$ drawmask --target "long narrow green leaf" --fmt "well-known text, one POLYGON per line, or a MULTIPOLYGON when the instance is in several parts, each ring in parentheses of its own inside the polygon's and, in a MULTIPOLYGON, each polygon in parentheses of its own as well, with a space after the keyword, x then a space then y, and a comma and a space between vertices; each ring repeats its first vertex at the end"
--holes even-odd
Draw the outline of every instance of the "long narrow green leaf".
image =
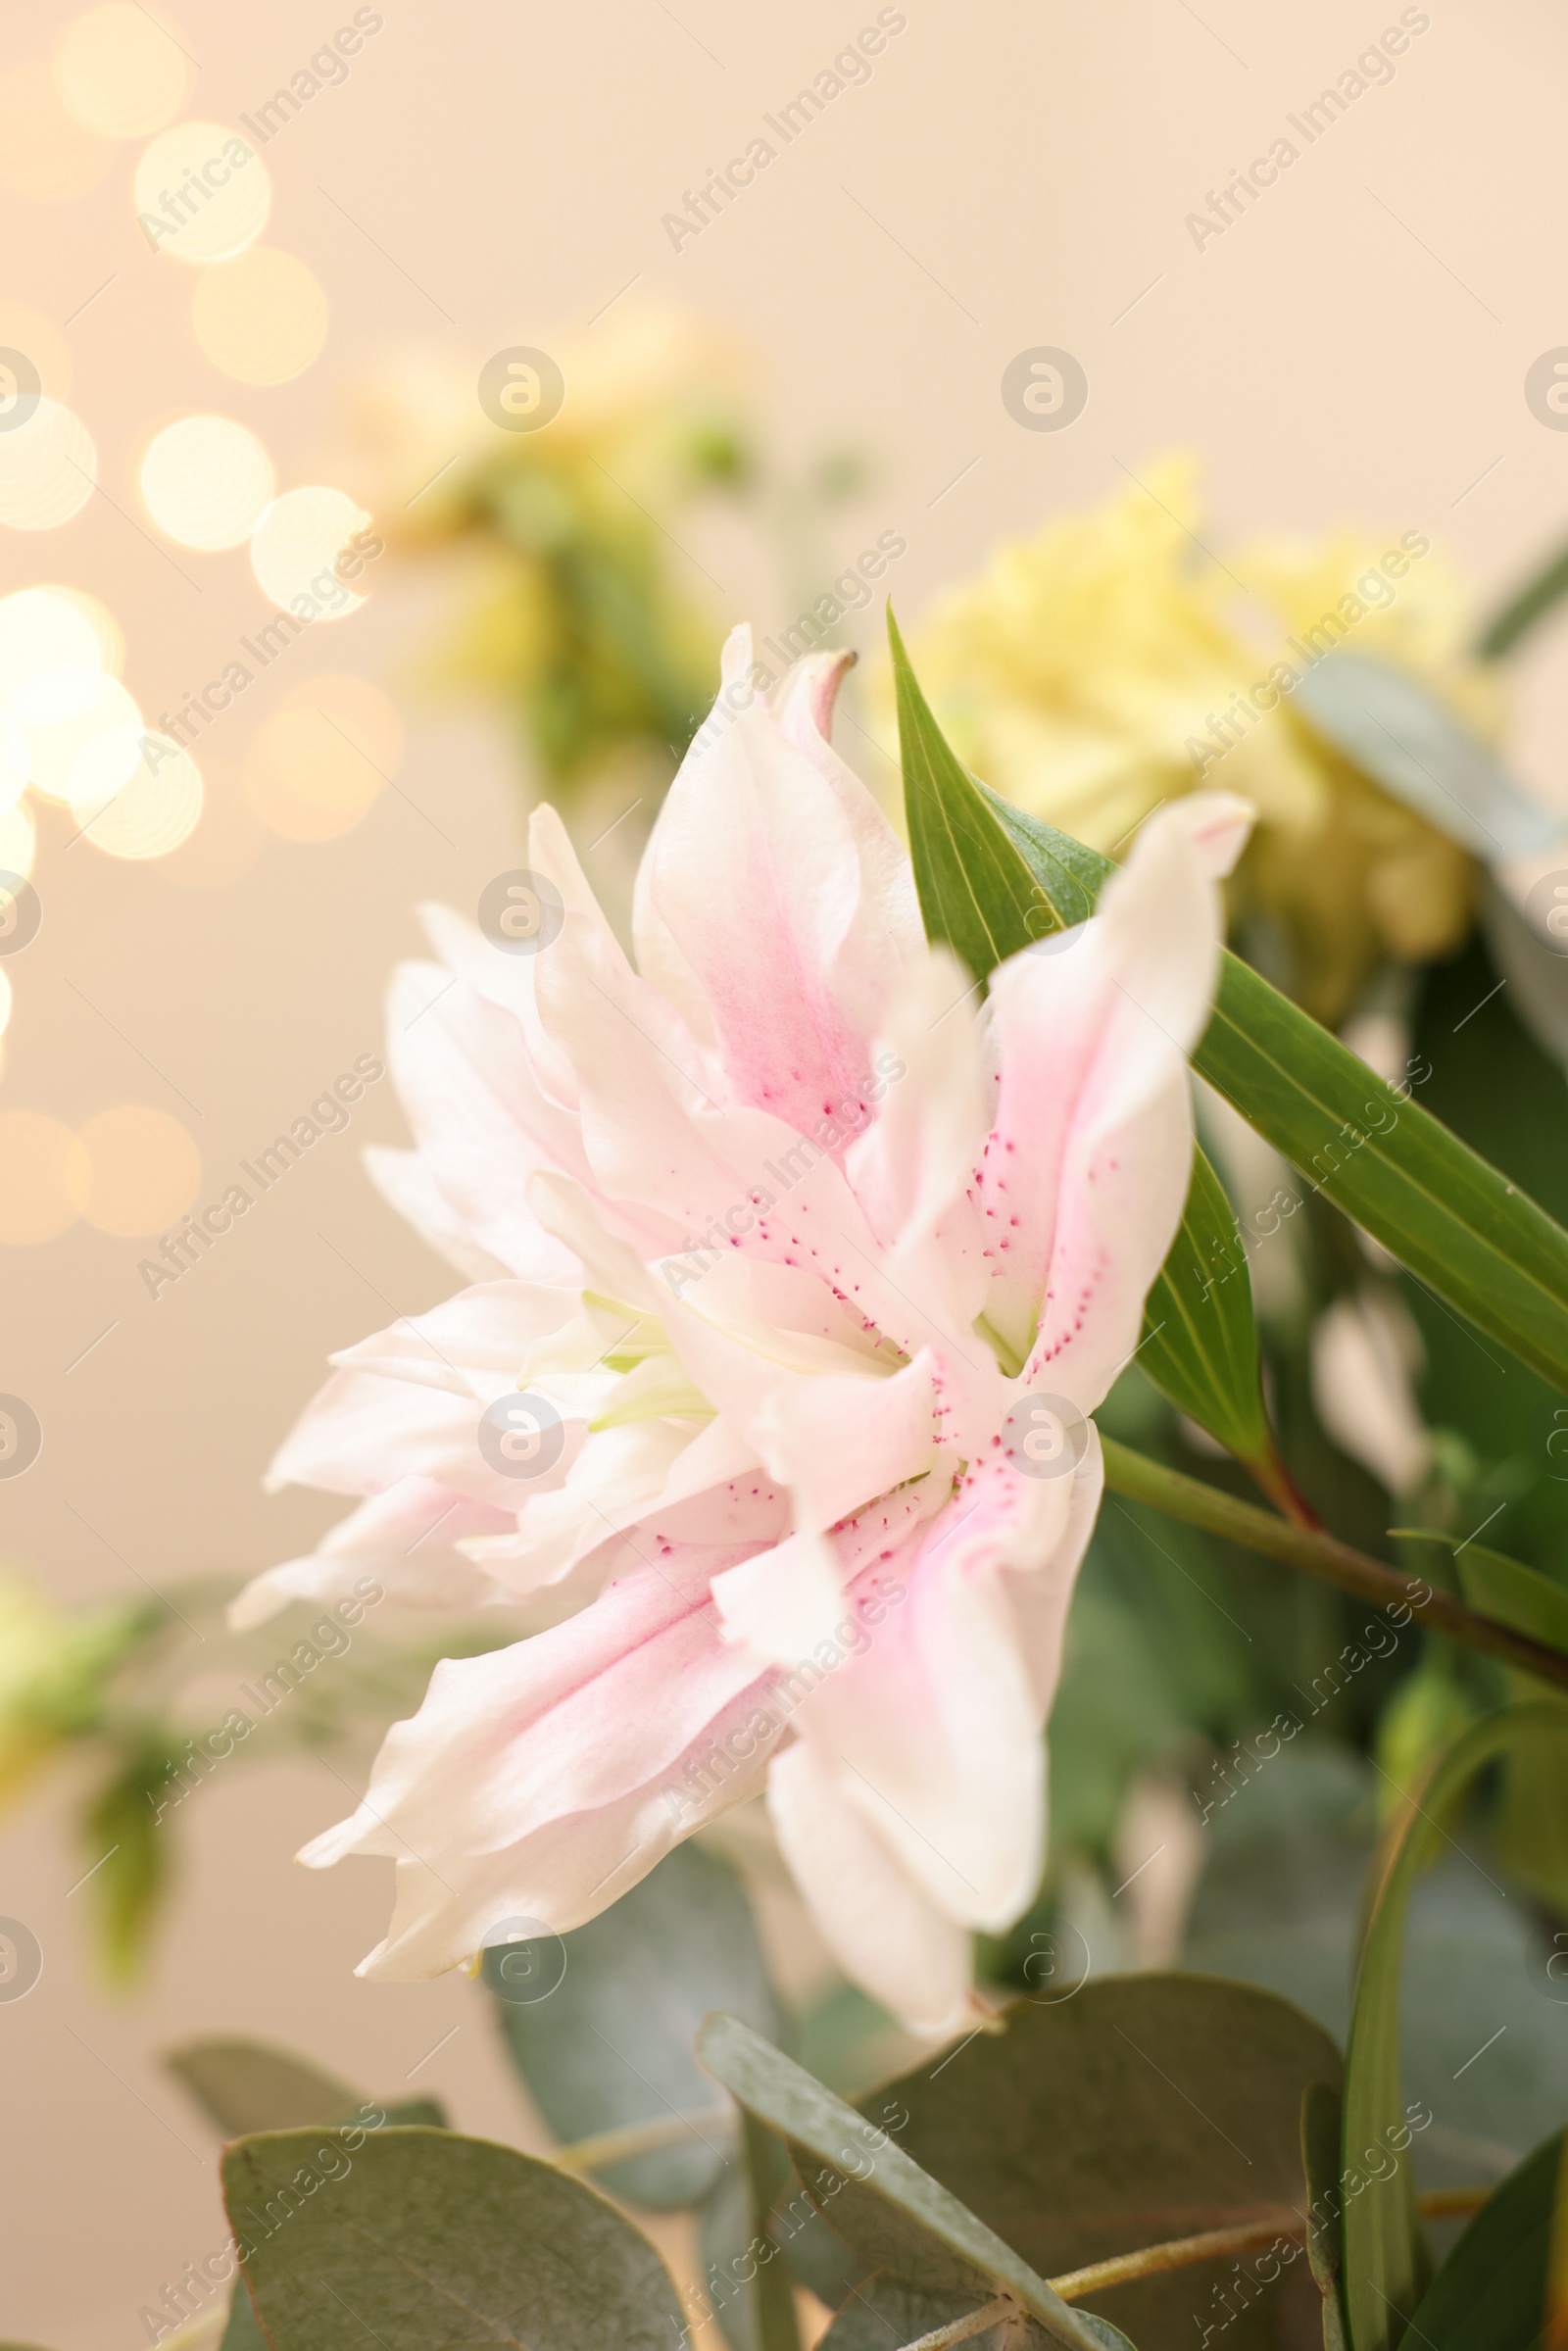
POLYGON ((1139 1362, 1173 1402, 1241 1459, 1261 1464, 1271 1450, 1260 1387, 1258 1346, 1246 1255, 1237 1239, 1234 1213, 1216 1174, 1200 1149, 1195 1149, 1192 1178, 1181 1226, 1147 1300, 1139 1362))
POLYGON ((1405 1916, 1412 1886, 1442 1837, 1444 1816, 1479 1773, 1521 1742, 1553 1732, 1568 1744, 1568 1717, 1555 1702, 1545 1701, 1506 1707, 1481 1720, 1450 1745, 1394 1821, 1380 1858, 1357 1976, 1347 2058, 1343 2153, 1345 2296, 1352 2351, 1390 2351, 1418 2339, 1407 2331, 1429 2280, 1430 2267, 1418 2218, 1414 2178, 1408 2155, 1410 2125, 1401 2101, 1398 2011, 1405 1916))
MULTIPOLYGON (((1029 820, 968 776, 951 751, 917 684, 890 610, 888 620, 897 691, 906 799, 916 883, 928 937, 946 941, 983 981, 1004 959, 1090 916, 1109 861, 1029 820)), ((1148 1299, 1139 1361, 1178 1407, 1239 1457, 1262 1465, 1271 1454, 1259 1384, 1257 1341, 1245 1256, 1235 1245, 1235 1219, 1218 1179, 1200 1150, 1197 1150, 1182 1225, 1148 1299)))
POLYGON ((1568 593, 1568 549, 1558 550, 1524 582, 1493 617, 1476 643, 1476 651, 1483 659, 1497 660, 1506 656, 1568 593))
POLYGON ((1226 954, 1212 1021, 1193 1056, 1195 1065, 1308 1181, 1394 1252, 1414 1276, 1558 1388, 1568 1392, 1568 1234, 1530 1199, 1412 1100, 1405 1100, 1240 959, 1226 954))
POLYGON ((1346 2351, 1342 2296, 1343 2235, 1339 2180, 1344 2105, 1338 2088, 1324 2082, 1309 2085, 1301 2104, 1301 2149, 1307 2195, 1307 2248, 1311 2274, 1323 2299, 1323 2336, 1325 2351, 1346 2351))
MULTIPOLYGON (((1193 1055, 1194 1065, 1306 1180, 1394 1252, 1417 1279, 1561 1390, 1568 1394, 1568 1232, 1411 1099, 1409 1084, 1393 1088, 1248 965, 1226 953, 1210 1025, 1193 1055)), ((946 939, 979 976, 1059 928, 1080 920, 1112 866, 1109 861, 1005 803, 967 775, 952 755, 922 699, 895 631, 893 638, 906 763, 906 798, 917 887, 929 934, 946 939)))
POLYGON ((1418 2351, 1537 2351, 1544 2340, 1548 2261, 1565 2134, 1557 2131, 1509 2174, 1468 2225, 1411 2320, 1409 2339, 1418 2351))
POLYGON ((1458 1548, 1456 1562, 1463 1596, 1470 1608, 1549 1647, 1568 1653, 1568 1590, 1540 1571, 1480 1544, 1471 1543, 1458 1548))

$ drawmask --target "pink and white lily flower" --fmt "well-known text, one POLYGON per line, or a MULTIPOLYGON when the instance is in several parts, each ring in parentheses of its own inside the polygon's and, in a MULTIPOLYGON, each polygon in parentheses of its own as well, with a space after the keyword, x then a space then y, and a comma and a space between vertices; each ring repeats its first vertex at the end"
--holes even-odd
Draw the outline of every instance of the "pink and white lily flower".
POLYGON ((237 1606, 253 1624, 296 1594, 330 1599, 371 1572, 393 1597, 426 1604, 550 1601, 562 1622, 492 1654, 438 1664, 418 1714, 389 1731, 360 1810, 304 1850, 313 1867, 358 1851, 396 1860, 393 1926, 361 1972, 417 1978, 448 1970, 527 1919, 564 1933, 602 1911, 696 1828, 763 1788, 784 1855, 844 1970, 918 2031, 948 2033, 968 2013, 972 1931, 1005 1929, 1034 1897, 1044 1860, 1046 1726, 1072 1587, 1102 1491, 1093 1412, 1137 1346, 1145 1298, 1181 1218, 1194 1140, 1186 1054, 1208 1020, 1222 926, 1215 881, 1239 853, 1250 811, 1220 795, 1187 797, 1150 819, 1089 922, 1004 963, 984 999, 948 951, 926 945, 906 852, 827 738, 844 655, 808 658, 763 700, 743 627, 725 647, 722 693, 661 811, 637 884, 634 967, 607 924, 553 809, 533 815, 521 940, 429 914, 441 964, 404 972, 392 990, 390 1059, 417 1149, 375 1158, 383 1190, 474 1286, 351 1348, 280 1452, 272 1475, 364 1497, 317 1554, 257 1579, 237 1606))

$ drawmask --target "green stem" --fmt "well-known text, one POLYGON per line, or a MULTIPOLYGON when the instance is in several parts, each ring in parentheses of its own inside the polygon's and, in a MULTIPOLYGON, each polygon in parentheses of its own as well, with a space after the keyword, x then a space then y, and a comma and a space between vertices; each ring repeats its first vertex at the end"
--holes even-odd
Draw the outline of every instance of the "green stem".
MULTIPOLYGON (((1152 2245, 1054 2278, 1049 2282, 1061 2300, 1076 2301, 1120 2283, 1266 2247, 1281 2238, 1301 2243, 1308 2233, 1305 2219, 1292 2208, 1281 2208, 1236 2226, 1152 2245)), ((1431 2191, 1420 2196, 1420 2209, 1425 2218, 1445 2218, 1473 2215, 1492 2196, 1492 2185, 1431 2191)))
POLYGON ((1424 1627, 1563 1690, 1568 1690, 1568 1657, 1476 1612, 1418 1578, 1404 1576, 1321 1530, 1297 1525, 1102 1436, 1108 1489, 1330 1584, 1379 1607, 1418 1612, 1424 1627))
POLYGON ((904 2351, 949 2351, 949 2347, 964 2342, 1012 2317, 1019 2308, 1010 2295, 1004 2295, 995 2299, 963 2317, 927 2333, 904 2347, 904 2351))
POLYGON ((556 2149, 546 2160, 570 2173, 596 2171, 682 2141, 705 2126, 710 2129, 731 2127, 733 2110, 714 2108, 612 2129, 556 2149))
POLYGON ((1252 2250, 1264 2249, 1283 2237, 1296 2242, 1305 2238, 1305 2224, 1294 2211, 1283 2208, 1253 2222, 1146 2247, 1125 2256, 1111 2258, 1050 2279, 1053 2289, 1064 2300, 1073 2301, 1116 2285, 1183 2267, 1223 2259, 1252 2250))

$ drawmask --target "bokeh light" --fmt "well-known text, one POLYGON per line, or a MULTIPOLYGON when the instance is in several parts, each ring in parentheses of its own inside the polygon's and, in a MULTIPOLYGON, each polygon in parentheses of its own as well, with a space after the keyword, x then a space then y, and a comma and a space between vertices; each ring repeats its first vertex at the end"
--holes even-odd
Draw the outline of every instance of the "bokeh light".
POLYGON ((66 201, 86 194, 103 180, 115 157, 115 146, 84 128, 67 110, 47 60, 30 61, 0 78, 0 181, 36 202, 66 201))
POLYGON ((36 1111, 17 1109, 0 1112, 0 1245, 30 1246, 55 1238, 72 1224, 77 1212, 68 1178, 76 1142, 70 1129, 56 1120, 36 1111))
POLYGON ((326 294, 306 263, 293 255, 269 246, 254 246, 239 257, 204 271, 192 303, 192 326, 199 345, 216 367, 240 382, 272 385, 296 377, 315 360, 324 341, 329 316, 326 294))
POLYGON ((100 1231, 122 1238, 147 1238, 174 1224, 194 1203, 201 1181, 201 1158, 194 1141, 176 1118, 149 1105, 127 1102, 89 1119, 75 1137, 66 1164, 67 1187, 74 1210, 100 1231))
POLYGON ((72 361, 66 338, 55 322, 28 305, 0 296, 0 347, 24 353, 37 371, 43 392, 60 401, 69 399, 73 378, 72 361))
POLYGON ((44 395, 26 420, 0 435, 0 522, 22 529, 50 529, 70 519, 91 497, 97 474, 97 450, 74 412, 44 395))
POLYGON ((53 668, 68 667, 120 670, 123 648, 118 625, 106 608, 82 592, 50 585, 20 590, 0 599, 0 700, 13 701, 23 688, 53 668))
POLYGON ((103 138, 116 139, 141 138, 162 127, 179 110, 193 77, 189 60, 173 32, 146 7, 127 0, 108 0, 69 24, 56 44, 53 65, 55 84, 68 111, 78 124, 103 138))
POLYGON ((0 813, 0 870, 27 877, 32 871, 36 849, 36 828, 31 815, 24 804, 20 804, 0 813))
POLYGON ((12 712, 0 706, 0 811, 10 810, 21 798, 27 785, 30 768, 30 750, 24 730, 12 712))
POLYGON ((333 568, 356 533, 368 528, 372 517, 342 490, 310 485, 283 494, 262 515, 252 539, 252 567, 265 594, 276 604, 289 608, 297 597, 308 597, 316 607, 315 618, 340 617, 365 602, 338 578, 333 568))
POLYGON ((175 543, 204 552, 235 547, 250 536, 255 523, 271 499, 274 484, 271 462, 262 442, 242 424, 220 416, 199 415, 177 420, 155 435, 144 456, 140 473, 140 492, 151 518, 175 543))
POLYGON ((195 831, 203 811, 202 776, 188 753, 167 736, 151 732, 138 738, 135 762, 128 777, 99 793, 92 784, 93 767, 102 757, 102 773, 111 776, 120 763, 120 748, 113 737, 101 737, 74 761, 72 807, 86 840, 107 855, 131 861, 167 857, 195 831))
POLYGON ((202 819, 197 827, 177 849, 161 858, 152 869, 162 879, 183 890, 198 891, 224 887, 250 868, 269 838, 245 794, 239 773, 215 764, 204 756, 202 819))
POLYGON ((242 252, 263 231, 270 207, 270 181, 252 146, 236 131, 211 122, 187 122, 159 134, 142 154, 133 178, 133 200, 141 228, 153 249, 196 266, 224 261, 242 252))
POLYGON ((4 968, 0 966, 0 1037, 4 1034, 9 1025, 13 1007, 13 992, 11 980, 4 968))
POLYGON ((363 817, 401 762, 404 736, 401 718, 387 696, 367 680, 344 674, 326 674, 294 688, 285 704, 253 740, 246 759, 245 785, 252 806, 265 824, 283 837, 300 842, 325 841, 349 831, 363 817))
POLYGON ((26 684, 14 700, 13 709, 28 739, 32 784, 39 792, 57 800, 71 800, 88 794, 101 798, 128 778, 139 759, 143 720, 135 701, 120 681, 99 670, 73 666, 50 669, 26 684))

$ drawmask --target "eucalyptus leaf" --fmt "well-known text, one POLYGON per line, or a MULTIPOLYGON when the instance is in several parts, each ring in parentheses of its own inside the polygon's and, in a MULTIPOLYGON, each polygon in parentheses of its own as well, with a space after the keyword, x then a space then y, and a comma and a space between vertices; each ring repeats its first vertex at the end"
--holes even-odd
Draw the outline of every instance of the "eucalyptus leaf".
POLYGON ((1544 944, 1527 915, 1493 876, 1482 887, 1479 909, 1481 925, 1491 956, 1507 988, 1507 1002, 1514 1016, 1560 1068, 1568 1068, 1568 957, 1544 944))
POLYGON ((1431 690, 1410 672, 1368 655, 1339 650, 1316 661, 1293 688, 1290 707, 1309 728, 1362 773, 1486 862, 1525 856, 1549 847, 1562 836, 1562 820, 1534 801, 1431 690))
MULTIPOLYGON (((1429 2282, 1430 2262, 1417 2214, 1408 2119, 1401 2101, 1399 2001, 1406 1914, 1416 1877, 1446 1835, 1443 1825, 1479 1772, 1539 1734, 1559 1736, 1568 1751, 1568 1710, 1549 1700, 1503 1708, 1480 1721, 1453 1742, 1419 1789, 1407 1798, 1390 1828, 1375 1873, 1371 1903, 1356 1978, 1347 2059, 1343 2154, 1346 2305, 1352 2351, 1395 2351, 1429 2282)), ((1483 2031, 1491 2018, 1476 2017, 1483 2031)))
MULTIPOLYGON (((1260 1988, 1193 1974, 1094 1976, 1077 1990, 1018 2000, 1003 2012, 1003 2028, 907 2071, 858 2101, 866 2118, 906 2115, 899 2144, 1047 2278, 1156 2242, 1226 2227, 1261 2208, 1299 2207, 1302 2199, 1301 2104, 1308 2087, 1340 2081, 1340 2052, 1327 2032, 1290 2003, 1260 1988)), ((1215 2269, 1204 2265, 1105 2289, 1110 2312, 1138 2341, 1157 2344, 1193 2336, 1195 2316, 1214 2317, 1215 2269)), ((1283 2296, 1318 2306, 1303 2262, 1279 2265, 1285 2282, 1228 2325, 1226 2344, 1273 2343, 1283 2296)))
POLYGON ((180 2043, 165 2052, 162 2061, 225 2137, 338 2122, 370 2103, 360 2089, 291 2051, 251 2038, 211 2036, 180 2043))
MULTIPOLYGON (((821 2338, 816 2351, 894 2351, 894 2345, 910 2345, 931 2331, 970 2315, 975 2308, 974 2297, 938 2293, 910 2286, 885 2273, 874 2277, 846 2303, 826 2334, 821 2338)), ((1004 2320, 964 2341, 975 2351, 1037 2351, 1054 2340, 1036 2321, 1026 2317, 1020 2323, 1004 2320)), ((1094 2340, 1109 2351, 1134 2351, 1125 2334, 1089 2312, 1078 2313, 1094 2340)))
POLYGON ((701 2232, 705 2287, 722 2334, 734 2351, 801 2351, 790 2264, 782 2254, 773 2208, 793 2178, 782 2142, 749 2115, 744 2117, 740 2174, 727 2174, 704 2212, 701 2232))
MULTIPOLYGON (((817 2346, 817 2351, 892 2351, 964 2316, 977 2307, 977 2295, 916 2287, 886 2272, 873 2276, 848 2299, 817 2346)), ((1005 2320, 967 2340, 973 2351, 1004 2351, 1005 2320)))
POLYGON ((705 2022, 698 2040, 698 2055, 742 2106, 784 2136, 805 2185, 841 2234, 874 2263, 914 2285, 970 2298, 971 2307, 1004 2290, 1041 2321, 1054 2339, 1089 2351, 1098 2338, 1014 2250, 897 2145, 887 2128, 873 2126, 735 2017, 715 2013, 705 2022))
POLYGON ((223 2184, 226 2205, 270 2351, 342 2351, 346 2342, 376 2341, 384 2351, 456 2351, 462 2345, 526 2344, 529 2351, 669 2351, 685 2324, 675 2288, 653 2247, 603 2196, 551 2165, 499 2145, 446 2131, 396 2128, 350 2147, 356 2132, 287 2131, 245 2138, 224 2152, 223 2184))
POLYGON ((232 2286, 226 2326, 219 2346, 219 2351, 268 2351, 267 2338, 263 2331, 242 2274, 237 2273, 232 2286))
MULTIPOLYGON (((1413 1102, 1410 1083, 1394 1089, 1247 964, 1225 953, 1211 1023, 1192 1056, 1195 1068, 1320 1192, 1384 1244, 1417 1278, 1568 1394, 1568 1232, 1413 1102)), ((906 801, 917 888, 928 933, 949 941, 980 978, 999 961, 1082 917, 1083 902, 1113 869, 1109 862, 1005 803, 967 776, 944 745, 894 632, 892 643, 906 751, 906 801)))
POLYGON ((1415 2351, 1535 2351, 1543 2343, 1552 2229, 1563 2160, 1563 2135, 1560 2131, 1544 2142, 1494 2193, 1466 2227, 1414 2314, 1405 2341, 1415 2351))
POLYGON ((512 2059, 557 2136, 567 2143, 645 2122, 693 2117, 683 2135, 667 2147, 619 2162, 597 2175, 612 2192, 655 2209, 676 2209, 705 2200, 736 2158, 729 2133, 711 2119, 712 2088, 692 2053, 702 2017, 718 2005, 740 2014, 765 2034, 781 2032, 780 2017, 745 1886, 730 1864, 689 1841, 677 1846, 648 1877, 600 1916, 563 1937, 564 1974, 538 1999, 517 1999, 503 1972, 508 1946, 495 1946, 484 1958, 484 1980, 497 1994, 496 2014, 512 2059))

